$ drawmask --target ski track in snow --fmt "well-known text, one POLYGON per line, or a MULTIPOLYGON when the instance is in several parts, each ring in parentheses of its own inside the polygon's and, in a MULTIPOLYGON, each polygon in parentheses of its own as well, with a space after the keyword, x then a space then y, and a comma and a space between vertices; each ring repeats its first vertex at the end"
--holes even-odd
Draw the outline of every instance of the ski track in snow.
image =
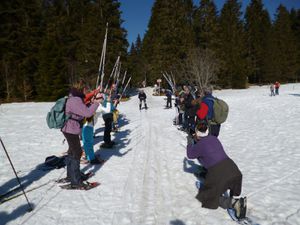
MULTIPOLYGON (((39 170, 39 165, 43 164, 45 158, 50 155, 58 155, 67 150, 67 143, 63 144, 63 136, 60 131, 48 129, 45 118, 53 103, 13 103, 0 105, 0 135, 3 141, 26 190, 50 183, 26 194, 34 207, 34 211, 26 213, 27 205, 23 195, 0 205, 0 224, 43 224, 82 225, 86 224, 117 225, 162 225, 235 224, 224 209, 210 210, 201 208, 201 204, 195 198, 197 191, 195 187, 196 178, 193 174, 193 166, 198 162, 186 159, 186 135, 172 125, 176 109, 164 109, 166 102, 164 97, 152 96, 152 88, 146 88, 148 109, 138 110, 138 98, 134 95, 130 101, 120 103, 119 108, 122 115, 120 131, 113 135, 119 145, 112 149, 99 149, 103 136, 103 121, 99 120, 95 128, 100 130, 97 134, 94 150, 108 161, 101 166, 80 165, 84 172, 92 171, 96 174, 89 180, 101 182, 100 187, 87 191, 77 191, 63 190, 53 181, 66 175, 65 169, 46 171, 39 170)), ((298 133, 300 121, 300 84, 288 84, 281 87, 279 96, 270 97, 268 86, 254 87, 244 90, 228 90, 216 91, 214 95, 225 100, 229 104, 230 110, 228 119, 221 127, 220 138, 228 155, 237 163, 243 174, 243 195, 248 195, 248 216, 260 224, 281 224, 292 225, 300 224, 300 198, 298 192, 300 188, 300 137, 298 133)), ((4 193, 18 185, 15 177, 1 146, 0 157, 0 193, 4 193)))

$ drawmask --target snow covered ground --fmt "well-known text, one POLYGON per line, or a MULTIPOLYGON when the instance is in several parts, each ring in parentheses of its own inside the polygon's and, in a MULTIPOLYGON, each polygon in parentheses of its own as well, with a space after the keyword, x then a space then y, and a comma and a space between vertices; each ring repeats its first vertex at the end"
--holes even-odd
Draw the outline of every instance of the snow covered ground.
MULTIPOLYGON (((98 120, 94 150, 108 161, 102 166, 80 165, 84 171, 94 171, 96 175, 89 180, 102 182, 100 186, 89 191, 78 191, 62 190, 53 180, 66 176, 65 168, 46 172, 39 169, 48 155, 59 155, 67 149, 67 144, 62 144, 63 136, 59 130, 49 130, 46 124, 45 117, 53 103, 16 103, 0 105, 0 135, 27 191, 39 187, 27 193, 28 198, 34 206, 34 210, 28 214, 26 200, 21 196, 0 205, 0 224, 53 225, 53 224, 72 225, 98 224, 105 225, 150 225, 235 224, 223 209, 212 210, 204 209, 195 198, 197 191, 194 184, 196 179, 193 173, 197 161, 186 160, 186 135, 172 125, 175 109, 164 109, 165 103, 164 97, 151 96, 152 88, 147 88, 149 110, 138 111, 138 96, 133 96, 130 101, 119 104, 119 109, 122 115, 120 132, 113 135, 119 146, 110 150, 99 149, 103 135, 103 122, 98 120)), ((243 195, 248 195, 248 215, 259 224, 300 224, 300 137, 299 133, 300 117, 300 84, 281 85, 279 96, 270 97, 268 86, 252 87, 246 90, 230 90, 216 91, 214 95, 227 101, 230 107, 229 119, 222 125, 220 139, 227 153, 238 165, 243 174, 243 195)), ((2 148, 0 146, 0 195, 17 186, 16 179, 2 148)))

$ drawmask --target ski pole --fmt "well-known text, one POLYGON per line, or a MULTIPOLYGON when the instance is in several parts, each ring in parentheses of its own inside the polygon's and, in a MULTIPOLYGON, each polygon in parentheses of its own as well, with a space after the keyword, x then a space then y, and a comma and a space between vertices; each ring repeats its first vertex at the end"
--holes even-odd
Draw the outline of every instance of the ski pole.
POLYGON ((20 186, 25 197, 29 207, 28 212, 29 210, 29 212, 33 210, 32 206, 31 206, 27 197, 24 190, 23 186, 21 184, 20 180, 18 176, 11 160, 6 149, 2 140, 0 136, 0 141, 5 152, 7 157, 14 172, 18 182, 20 186))

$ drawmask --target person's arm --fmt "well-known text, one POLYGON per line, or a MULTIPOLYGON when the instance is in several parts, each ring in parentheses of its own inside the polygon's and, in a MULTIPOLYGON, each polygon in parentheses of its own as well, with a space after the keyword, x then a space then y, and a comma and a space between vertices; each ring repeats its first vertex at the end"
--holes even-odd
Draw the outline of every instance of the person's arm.
POLYGON ((200 107, 197 111, 196 113, 199 119, 201 120, 205 119, 208 112, 208 108, 207 104, 206 104, 203 102, 201 102, 200 107))
POLYGON ((187 157, 190 159, 195 159, 200 157, 201 156, 201 152, 199 142, 195 143, 197 144, 191 145, 193 144, 188 144, 187 147, 187 157))
POLYGON ((95 112, 99 105, 100 104, 96 102, 92 104, 88 108, 84 103, 81 98, 77 97, 74 97, 74 98, 67 100, 69 101, 73 101, 70 105, 70 112, 77 115, 84 117, 88 117, 86 118, 93 116, 94 112, 95 112))

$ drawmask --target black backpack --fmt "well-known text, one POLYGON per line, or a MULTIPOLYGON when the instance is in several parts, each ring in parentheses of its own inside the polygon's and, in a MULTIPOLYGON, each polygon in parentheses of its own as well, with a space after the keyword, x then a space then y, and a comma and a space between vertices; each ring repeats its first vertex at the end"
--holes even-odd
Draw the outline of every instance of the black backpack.
POLYGON ((45 165, 49 170, 52 169, 58 169, 62 168, 66 166, 65 160, 65 156, 59 157, 58 157, 54 155, 50 156, 48 156, 45 160, 45 165))

